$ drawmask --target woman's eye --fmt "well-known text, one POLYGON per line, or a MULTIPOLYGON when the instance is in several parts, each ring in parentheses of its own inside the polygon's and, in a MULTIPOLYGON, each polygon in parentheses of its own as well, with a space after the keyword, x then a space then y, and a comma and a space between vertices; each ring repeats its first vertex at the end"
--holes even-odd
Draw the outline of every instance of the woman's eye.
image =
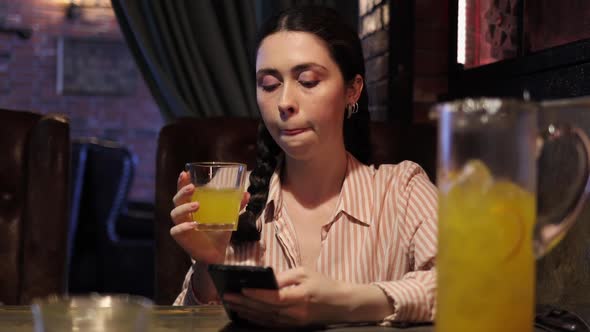
POLYGON ((279 85, 279 83, 275 83, 277 84, 273 84, 261 85, 261 87, 264 91, 269 92, 270 92, 276 89, 279 85))
POLYGON ((314 80, 310 81, 304 80, 299 80, 299 82, 303 87, 308 88, 312 88, 316 86, 319 82, 319 80, 314 80))
POLYGON ((258 80, 258 84, 262 89, 264 91, 269 92, 275 90, 281 83, 277 78, 271 75, 265 75, 258 80))

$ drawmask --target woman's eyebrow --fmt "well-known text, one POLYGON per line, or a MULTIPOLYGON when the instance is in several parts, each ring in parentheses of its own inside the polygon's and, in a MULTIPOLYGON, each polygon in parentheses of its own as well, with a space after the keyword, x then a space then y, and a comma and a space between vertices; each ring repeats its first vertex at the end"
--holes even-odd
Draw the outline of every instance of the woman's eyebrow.
POLYGON ((281 76, 278 70, 274 68, 262 68, 257 71, 256 76, 258 78, 260 78, 265 75, 270 75, 278 77, 282 77, 281 76))
MULTIPOLYGON (((291 73, 295 76, 302 72, 312 69, 319 69, 323 71, 327 71, 327 68, 319 64, 311 62, 307 62, 309 63, 304 63, 296 65, 291 69, 291 73)), ((278 70, 274 68, 260 68, 256 73, 257 80, 266 75, 270 75, 281 78, 282 76, 278 70)))
POLYGON ((315 68, 319 68, 320 70, 327 71, 327 68, 319 64, 312 62, 307 62, 309 63, 305 63, 294 66, 291 70, 292 73, 296 75, 302 72, 315 68))

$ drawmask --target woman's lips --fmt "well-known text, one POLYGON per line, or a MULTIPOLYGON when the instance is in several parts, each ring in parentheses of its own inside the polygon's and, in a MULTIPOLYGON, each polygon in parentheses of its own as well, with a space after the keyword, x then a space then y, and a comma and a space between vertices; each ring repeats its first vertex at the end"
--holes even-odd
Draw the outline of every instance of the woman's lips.
POLYGON ((285 129, 281 130, 281 134, 288 136, 294 136, 304 132, 308 130, 307 128, 298 128, 296 129, 285 129))

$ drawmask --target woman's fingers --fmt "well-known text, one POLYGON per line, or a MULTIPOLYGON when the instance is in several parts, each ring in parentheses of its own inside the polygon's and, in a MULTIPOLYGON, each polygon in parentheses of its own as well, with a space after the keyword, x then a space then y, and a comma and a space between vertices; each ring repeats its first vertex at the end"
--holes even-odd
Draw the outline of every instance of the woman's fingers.
POLYGON ((190 175, 188 172, 184 171, 182 171, 179 176, 177 183, 177 190, 181 190, 179 189, 191 183, 190 179, 190 175))
POLYGON ((177 225, 191 221, 192 221, 190 213, 195 212, 199 209, 199 202, 193 202, 191 203, 186 203, 178 206, 173 209, 170 214, 173 223, 177 225))
POLYGON ((304 267, 298 267, 281 272, 276 275, 276 278, 279 289, 285 288, 285 287, 302 283, 306 279, 308 274, 304 267))
POLYGON ((180 189, 175 195, 173 198, 174 206, 178 206, 182 204, 190 202, 190 200, 195 188, 193 184, 188 184, 180 189))
POLYGON ((177 184, 177 192, 173 198, 173 201, 176 207, 181 204, 189 202, 192 195, 194 191, 194 185, 190 181, 190 175, 186 172, 181 172, 177 184))
POLYGON ((174 237, 176 237, 181 234, 190 230, 194 230, 197 226, 197 224, 192 222, 183 222, 185 223, 181 223, 174 226, 170 229, 170 234, 174 237))

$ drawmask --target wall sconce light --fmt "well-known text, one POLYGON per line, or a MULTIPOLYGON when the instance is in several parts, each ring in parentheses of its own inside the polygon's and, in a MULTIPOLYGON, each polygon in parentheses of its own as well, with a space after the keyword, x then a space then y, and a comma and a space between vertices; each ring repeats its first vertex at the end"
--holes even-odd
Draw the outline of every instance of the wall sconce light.
POLYGON ((71 21, 74 21, 80 18, 82 14, 82 8, 77 4, 72 1, 71 1, 69 5, 66 8, 66 18, 71 21))
POLYGON ((77 20, 81 17, 83 13, 83 9, 101 9, 99 8, 105 9, 112 8, 110 0, 70 0, 66 8, 66 19, 73 21, 77 20))

